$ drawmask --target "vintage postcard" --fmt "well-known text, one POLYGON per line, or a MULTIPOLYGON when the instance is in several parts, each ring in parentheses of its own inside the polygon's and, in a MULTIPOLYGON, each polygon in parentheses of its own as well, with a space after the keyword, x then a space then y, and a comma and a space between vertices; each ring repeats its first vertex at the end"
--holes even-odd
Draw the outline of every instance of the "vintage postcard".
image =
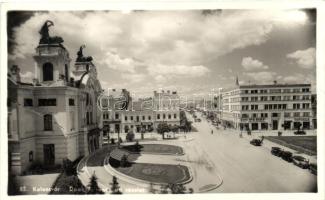
POLYGON ((73 195, 150 194, 154 197, 160 194, 258 194, 301 193, 317 199, 322 191, 319 184, 321 170, 317 148, 318 128, 316 67, 318 6, 297 7, 227 8, 215 6, 200 9, 170 8, 119 9, 82 7, 82 9, 63 8, 62 4, 58 7, 39 8, 30 6, 4 9, 4 29, 7 56, 1 67, 1 82, 7 85, 1 103, 6 105, 1 112, 5 119, 6 130, 2 128, 1 144, 5 144, 5 159, 1 159, 2 165, 6 165, 5 175, 8 179, 4 195, 8 198, 24 195, 73 195))

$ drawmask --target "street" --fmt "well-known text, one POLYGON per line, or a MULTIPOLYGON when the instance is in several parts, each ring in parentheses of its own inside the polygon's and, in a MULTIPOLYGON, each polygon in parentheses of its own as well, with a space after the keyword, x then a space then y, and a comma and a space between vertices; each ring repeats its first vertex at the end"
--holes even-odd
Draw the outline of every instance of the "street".
MULTIPOLYGON (((218 130, 210 124, 199 114, 198 115, 202 120, 202 122, 194 123, 194 125, 198 130, 198 132, 192 134, 192 135, 213 163, 223 180, 223 182, 221 186, 210 192, 311 192, 315 191, 317 181, 317 177, 306 170, 299 168, 291 163, 288 163, 278 157, 272 156, 269 149, 264 147, 257 147, 249 144, 248 140, 244 138, 240 138, 234 130, 218 130), (213 129, 214 134, 211 134, 211 129, 213 129)), ((189 113, 187 113, 187 117, 192 121, 194 121, 189 113)))

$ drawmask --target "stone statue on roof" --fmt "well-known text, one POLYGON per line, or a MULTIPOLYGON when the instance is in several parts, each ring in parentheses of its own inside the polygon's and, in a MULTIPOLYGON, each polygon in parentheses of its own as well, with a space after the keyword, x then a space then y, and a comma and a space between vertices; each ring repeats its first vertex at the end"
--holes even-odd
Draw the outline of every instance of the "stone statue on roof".
POLYGON ((90 62, 94 59, 90 56, 86 57, 83 55, 83 50, 86 46, 85 45, 81 45, 79 51, 77 53, 77 57, 76 62, 90 62))
POLYGON ((40 38, 39 44, 59 44, 63 43, 63 41, 62 37, 55 36, 51 37, 49 34, 49 28, 50 26, 54 26, 54 23, 52 21, 48 20, 46 20, 39 32, 40 36, 41 34, 41 40, 40 38))

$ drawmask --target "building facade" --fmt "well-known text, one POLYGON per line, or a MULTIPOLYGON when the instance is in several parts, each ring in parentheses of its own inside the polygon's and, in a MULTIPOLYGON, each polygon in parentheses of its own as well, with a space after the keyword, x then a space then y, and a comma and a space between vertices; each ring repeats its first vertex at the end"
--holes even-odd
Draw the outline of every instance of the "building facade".
POLYGON ((20 70, 18 66, 14 66, 9 69, 8 78, 8 145, 9 171, 13 174, 21 174, 28 170, 30 166, 37 163, 49 167, 62 164, 63 159, 67 159, 74 160, 81 156, 87 155, 102 146, 101 122, 101 114, 96 105, 96 100, 98 96, 102 91, 101 86, 97 78, 97 72, 95 66, 90 59, 83 59, 82 51, 78 57, 72 70, 70 64, 71 61, 68 50, 63 46, 62 41, 49 41, 53 38, 42 38, 36 49, 34 56, 35 64, 35 77, 32 83, 25 83, 21 82, 19 72, 20 70))
POLYGON ((276 83, 269 85, 238 85, 235 87, 221 92, 220 118, 224 126, 232 127, 238 129, 263 130, 276 130, 297 129, 299 126, 303 129, 311 129, 315 128, 312 122, 313 118, 311 100, 311 84, 278 84, 276 83))
POLYGON ((140 133, 143 128, 146 131, 151 131, 156 129, 159 124, 165 122, 169 125, 180 125, 180 115, 179 102, 180 100, 177 92, 164 91, 158 92, 154 91, 154 96, 146 99, 141 99, 134 101, 130 98, 127 97, 121 98, 121 95, 126 94, 130 94, 125 92, 127 90, 123 89, 119 92, 117 92, 115 96, 108 95, 109 99, 113 98, 117 99, 115 101, 109 100, 107 101, 112 102, 121 102, 118 104, 124 104, 122 99, 128 99, 129 101, 124 108, 126 109, 118 109, 119 107, 114 106, 109 108, 111 109, 103 112, 103 123, 107 130, 111 133, 125 133, 131 130, 136 133, 140 133))

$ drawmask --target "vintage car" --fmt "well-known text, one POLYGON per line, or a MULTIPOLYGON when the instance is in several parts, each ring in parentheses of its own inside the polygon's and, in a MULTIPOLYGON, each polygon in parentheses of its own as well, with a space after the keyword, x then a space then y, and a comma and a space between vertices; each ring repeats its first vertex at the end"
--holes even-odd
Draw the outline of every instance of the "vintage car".
POLYGON ((251 144, 255 146, 261 146, 262 144, 262 140, 258 139, 253 139, 250 141, 250 145, 251 144))
POLYGON ((287 161, 288 162, 292 162, 292 153, 289 151, 284 151, 281 153, 281 157, 282 159, 287 161))
POLYGON ((281 155, 283 151, 281 148, 277 147, 272 147, 271 150, 271 154, 275 156, 281 157, 281 155))
POLYGON ((315 163, 310 163, 309 166, 309 170, 312 174, 317 175, 317 164, 315 163))
POLYGON ((297 135, 306 135, 306 132, 303 130, 298 130, 300 131, 295 131, 294 134, 297 135))
POLYGON ((309 161, 305 158, 299 155, 296 155, 292 157, 293 164, 295 164, 295 165, 300 167, 304 169, 307 169, 309 166, 309 161))

